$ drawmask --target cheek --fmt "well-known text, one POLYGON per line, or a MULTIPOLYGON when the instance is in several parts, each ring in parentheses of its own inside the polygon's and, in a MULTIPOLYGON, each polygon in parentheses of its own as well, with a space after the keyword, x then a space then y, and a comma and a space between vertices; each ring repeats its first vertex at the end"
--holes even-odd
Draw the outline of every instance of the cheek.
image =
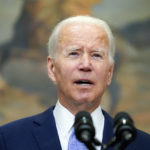
POLYGON ((104 76, 106 73, 107 69, 105 65, 98 65, 96 68, 96 72, 98 76, 99 73, 100 76, 104 76))
POLYGON ((98 80, 103 83, 104 82, 106 82, 108 78, 108 71, 107 67, 102 66, 98 68, 96 74, 98 80))
POLYGON ((68 63, 67 65, 63 63, 60 64, 62 65, 58 65, 60 66, 56 68, 55 77, 56 75, 56 80, 57 80, 61 82, 68 81, 66 80, 70 79, 73 73, 73 71, 74 69, 72 65, 68 63))

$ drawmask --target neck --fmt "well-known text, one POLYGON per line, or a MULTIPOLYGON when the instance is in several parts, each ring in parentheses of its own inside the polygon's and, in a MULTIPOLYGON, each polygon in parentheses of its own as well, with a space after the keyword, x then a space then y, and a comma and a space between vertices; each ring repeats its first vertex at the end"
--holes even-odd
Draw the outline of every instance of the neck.
POLYGON ((71 103, 66 103, 60 100, 59 101, 61 105, 62 105, 67 109, 74 115, 76 114, 80 111, 86 111, 90 113, 91 113, 100 105, 100 101, 98 101, 98 102, 93 104, 93 103, 84 102, 86 103, 77 102, 73 102, 75 103, 68 101, 71 103))

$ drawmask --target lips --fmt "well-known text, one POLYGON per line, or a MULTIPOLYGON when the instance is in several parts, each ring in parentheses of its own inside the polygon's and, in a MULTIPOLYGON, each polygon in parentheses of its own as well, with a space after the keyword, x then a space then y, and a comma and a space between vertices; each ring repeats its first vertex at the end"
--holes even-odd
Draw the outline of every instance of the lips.
POLYGON ((87 79, 78 79, 80 80, 76 80, 74 83, 78 85, 93 85, 94 84, 91 80, 87 79))

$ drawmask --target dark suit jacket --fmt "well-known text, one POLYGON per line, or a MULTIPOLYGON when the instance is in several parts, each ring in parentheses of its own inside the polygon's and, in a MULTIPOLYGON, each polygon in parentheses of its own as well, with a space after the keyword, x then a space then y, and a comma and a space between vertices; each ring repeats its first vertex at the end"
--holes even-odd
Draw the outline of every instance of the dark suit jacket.
MULTIPOLYGON (((51 107, 51 108, 40 114, 30 117, 16 121, 0 127, 0 150, 61 150, 61 146, 60 144, 58 135, 53 114, 53 108, 55 107, 51 107)), ((138 132, 136 139, 125 149, 127 150, 150 150, 150 135, 138 130, 137 132, 138 132)), ((103 143, 107 143, 113 135, 113 121, 111 117, 104 111, 103 111, 105 119, 104 131, 103 136, 103 143)))

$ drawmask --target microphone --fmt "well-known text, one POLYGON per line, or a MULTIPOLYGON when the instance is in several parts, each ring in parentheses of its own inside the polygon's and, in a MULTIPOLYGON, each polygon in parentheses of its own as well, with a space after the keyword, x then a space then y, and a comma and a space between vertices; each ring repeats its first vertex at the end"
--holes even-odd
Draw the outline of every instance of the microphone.
POLYGON ((74 130, 75 128, 75 134, 78 140, 84 143, 92 142, 94 138, 95 134, 95 129, 93 125, 93 122, 91 116, 88 112, 84 111, 81 111, 77 113, 75 117, 74 130))
POLYGON ((115 146, 114 150, 121 150, 125 149, 125 147, 135 139, 137 132, 134 126, 134 123, 130 116, 126 113, 125 112, 121 112, 117 114, 114 119, 114 131, 113 129, 115 137, 115 143, 114 141, 115 146))
POLYGON ((76 137, 80 142, 84 143, 86 147, 90 150, 96 150, 95 147, 95 145, 99 146, 103 144, 100 142, 95 138, 94 139, 95 134, 95 130, 91 116, 88 112, 84 111, 81 111, 76 114, 75 119, 74 128, 76 137))

